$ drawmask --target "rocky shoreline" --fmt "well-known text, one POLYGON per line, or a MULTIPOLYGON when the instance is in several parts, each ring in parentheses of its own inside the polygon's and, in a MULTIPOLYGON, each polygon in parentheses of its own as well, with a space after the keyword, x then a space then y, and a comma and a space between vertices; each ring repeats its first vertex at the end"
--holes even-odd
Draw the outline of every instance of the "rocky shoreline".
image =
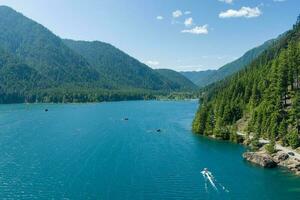
POLYGON ((293 172, 297 175, 300 175, 300 159, 298 159, 292 151, 287 153, 281 150, 277 150, 277 152, 273 154, 269 155, 263 146, 259 151, 255 152, 246 152, 243 154, 243 158, 248 161, 255 164, 259 165, 265 168, 273 168, 279 166, 285 167, 293 172))
MULTIPOLYGON (((300 176, 300 153, 295 150, 276 144, 276 153, 271 154, 271 155, 266 151, 265 146, 269 141, 262 139, 259 140, 261 147, 258 151, 249 151, 242 154, 243 158, 248 161, 252 163, 260 166, 266 168, 274 168, 278 166, 280 166, 288 169, 295 174, 299 176, 300 176)), ((246 146, 249 146, 249 142, 245 138, 246 135, 238 131, 238 135, 240 138, 238 143, 242 144, 246 146)), ((220 139, 213 136, 207 136, 216 139, 220 139)))

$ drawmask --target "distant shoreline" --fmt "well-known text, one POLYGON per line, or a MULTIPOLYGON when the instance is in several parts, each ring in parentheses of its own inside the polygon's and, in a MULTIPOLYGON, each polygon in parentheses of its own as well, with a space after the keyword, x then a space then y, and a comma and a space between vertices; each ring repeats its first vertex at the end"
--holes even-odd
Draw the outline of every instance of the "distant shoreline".
POLYGON ((181 99, 163 98, 154 98, 150 99, 138 99, 122 100, 104 101, 99 101, 91 102, 93 101, 81 102, 28 102, 10 103, 0 103, 0 107, 2 105, 33 105, 42 104, 40 105, 46 104, 50 104, 54 105, 59 104, 57 105, 64 104, 68 104, 72 105, 72 104, 76 105, 85 104, 96 104, 107 103, 118 102, 135 101, 198 101, 200 100, 196 98, 186 99, 188 98, 182 99, 181 99))

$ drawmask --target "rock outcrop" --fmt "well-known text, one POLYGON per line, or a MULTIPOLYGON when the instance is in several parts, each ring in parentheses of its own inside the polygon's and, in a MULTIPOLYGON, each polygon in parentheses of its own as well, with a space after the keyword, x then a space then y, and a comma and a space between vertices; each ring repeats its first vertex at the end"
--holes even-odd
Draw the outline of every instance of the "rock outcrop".
POLYGON ((259 165, 265 168, 273 168, 277 166, 281 166, 287 168, 293 172, 298 175, 300 175, 300 160, 298 159, 294 156, 290 155, 287 153, 279 150, 275 153, 271 155, 270 155, 266 152, 264 148, 262 148, 257 152, 247 152, 243 154, 243 158, 248 161, 255 164, 259 165))
POLYGON ((277 164, 273 159, 272 157, 264 153, 260 152, 247 152, 243 154, 243 158, 248 161, 261 166, 265 168, 273 168, 277 166, 277 164))
POLYGON ((283 151, 279 151, 273 155, 273 160, 275 160, 279 166, 285 167, 292 171, 293 172, 298 175, 300 175, 300 160, 298 159, 294 156, 290 155, 286 153, 281 152, 283 151))
POLYGON ((278 157, 278 161, 281 162, 287 160, 289 157, 289 155, 285 153, 281 153, 278 157))

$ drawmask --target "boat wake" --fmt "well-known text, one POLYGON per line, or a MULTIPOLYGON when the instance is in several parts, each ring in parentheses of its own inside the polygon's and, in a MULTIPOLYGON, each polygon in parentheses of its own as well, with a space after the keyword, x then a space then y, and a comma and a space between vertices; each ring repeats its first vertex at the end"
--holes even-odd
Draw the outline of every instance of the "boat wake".
POLYGON ((214 190, 219 191, 220 188, 221 190, 226 192, 229 193, 229 190, 225 188, 222 184, 217 181, 210 171, 209 172, 207 168, 204 168, 202 172, 201 170, 201 174, 202 174, 205 181, 205 191, 208 192, 208 182, 211 185, 214 190))

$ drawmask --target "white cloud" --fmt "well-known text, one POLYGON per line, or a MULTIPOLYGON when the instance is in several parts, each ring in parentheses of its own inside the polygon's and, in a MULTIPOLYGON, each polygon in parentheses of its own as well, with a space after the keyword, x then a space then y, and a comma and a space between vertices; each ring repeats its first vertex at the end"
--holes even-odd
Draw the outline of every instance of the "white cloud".
POLYGON ((207 24, 202 26, 197 26, 191 29, 187 29, 180 31, 183 33, 187 33, 199 35, 202 34, 208 34, 208 26, 207 24))
POLYGON ((275 2, 285 2, 287 0, 272 0, 275 2))
POLYGON ((193 25, 193 18, 191 17, 186 19, 185 18, 184 24, 185 26, 189 26, 193 25))
POLYGON ((147 64, 151 66, 158 66, 160 63, 158 61, 150 60, 145 62, 147 63, 145 64, 147 64))
POLYGON ((224 12, 221 12, 219 15, 220 18, 236 18, 240 17, 251 18, 260 16, 262 14, 261 10, 257 7, 252 8, 248 7, 242 7, 242 8, 238 10, 234 10, 230 9, 224 12))
POLYGON ((163 20, 165 18, 162 16, 157 16, 156 19, 159 20, 163 20))
POLYGON ((182 11, 181 10, 177 10, 173 12, 172 15, 174 18, 177 18, 183 15, 182 11))
POLYGON ((229 4, 233 3, 233 0, 220 0, 218 1, 223 2, 229 4))
POLYGON ((191 11, 185 11, 184 14, 187 15, 191 14, 191 11))

